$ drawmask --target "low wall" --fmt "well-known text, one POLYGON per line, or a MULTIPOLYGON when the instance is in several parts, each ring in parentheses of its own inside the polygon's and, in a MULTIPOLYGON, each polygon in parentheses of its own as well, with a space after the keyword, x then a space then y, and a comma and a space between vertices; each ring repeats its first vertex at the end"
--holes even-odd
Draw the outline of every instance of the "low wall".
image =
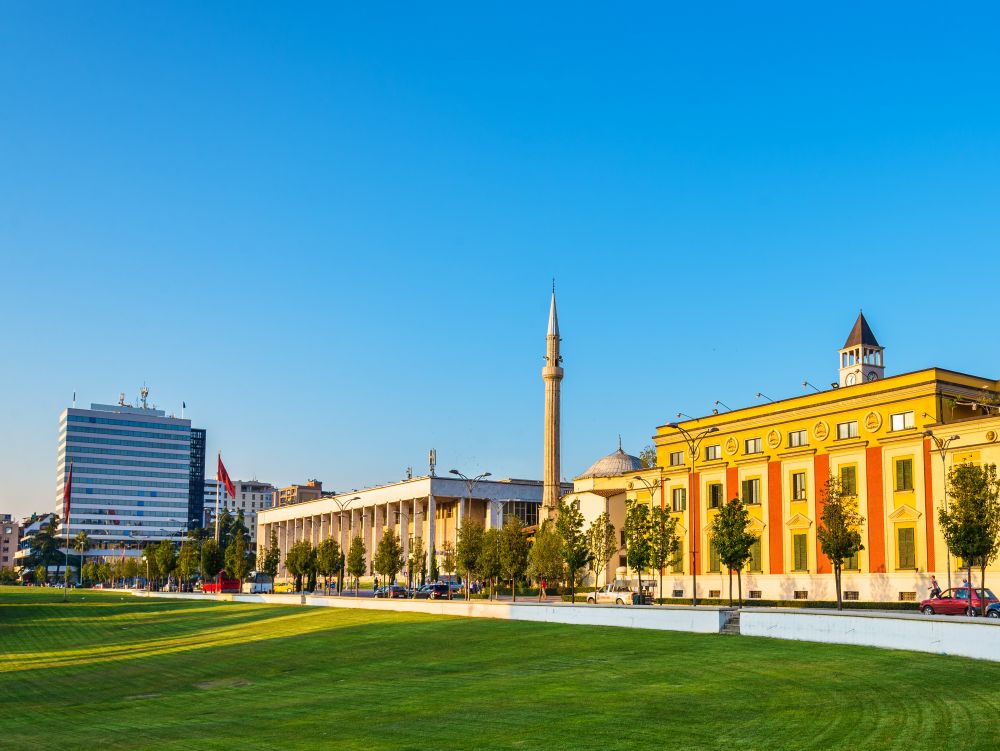
POLYGON ((740 625, 741 635, 830 643, 868 646, 962 656, 995 661, 1000 661, 1000 621, 993 619, 939 616, 906 613, 888 614, 866 611, 845 612, 821 610, 772 608, 748 608, 741 611, 740 625))
POLYGON ((392 611, 477 618, 490 618, 512 620, 679 631, 718 634, 727 617, 728 609, 714 607, 582 605, 529 602, 510 602, 427 600, 389 600, 366 597, 331 597, 314 595, 258 594, 225 594, 137 592, 140 596, 203 600, 208 598, 219 601, 266 604, 300 604, 310 606, 392 611))

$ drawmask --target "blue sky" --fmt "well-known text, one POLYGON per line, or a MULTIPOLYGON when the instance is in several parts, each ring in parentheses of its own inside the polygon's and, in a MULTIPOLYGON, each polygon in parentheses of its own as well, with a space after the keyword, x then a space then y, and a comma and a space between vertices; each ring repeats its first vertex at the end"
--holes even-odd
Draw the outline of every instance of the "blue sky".
POLYGON ((1000 47, 996 45, 997 10, 985 4, 942 15, 940 6, 909 3, 808 8, 800 4, 683 6, 602 4, 285 6, 243 3, 108 4, 8 4, 0 30, 0 386, 0 511, 24 513, 53 507, 57 420, 75 390, 81 403, 111 401, 148 383, 153 401, 208 428, 210 454, 221 448, 232 474, 285 484, 316 476, 337 491, 399 479, 435 446, 442 467, 537 479, 541 473, 544 339, 550 279, 557 277, 566 377, 563 386, 563 473, 570 478, 622 441, 635 453, 678 411, 703 415, 717 398, 735 408, 752 403, 757 390, 776 398, 802 393, 802 379, 825 385, 836 377, 836 353, 861 306, 885 347, 888 374, 937 365, 998 378, 995 301, 1000 269, 1000 47))

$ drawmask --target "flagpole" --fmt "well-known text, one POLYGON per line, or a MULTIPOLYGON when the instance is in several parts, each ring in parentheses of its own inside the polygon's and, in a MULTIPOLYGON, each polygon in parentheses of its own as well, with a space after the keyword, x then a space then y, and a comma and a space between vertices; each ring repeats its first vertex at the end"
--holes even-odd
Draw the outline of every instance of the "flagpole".
POLYGON ((68 562, 69 540, 69 515, 71 502, 72 472, 73 464, 71 460, 68 484, 69 488, 64 488, 64 494, 65 498, 64 507, 65 549, 64 568, 64 602, 68 602, 68 593, 69 575, 68 562))
MULTIPOLYGON (((219 504, 221 493, 221 480, 217 464, 217 489, 215 509, 215 539, 216 543, 219 543, 219 504)), ((218 463, 221 464, 221 450, 218 455, 218 463)))

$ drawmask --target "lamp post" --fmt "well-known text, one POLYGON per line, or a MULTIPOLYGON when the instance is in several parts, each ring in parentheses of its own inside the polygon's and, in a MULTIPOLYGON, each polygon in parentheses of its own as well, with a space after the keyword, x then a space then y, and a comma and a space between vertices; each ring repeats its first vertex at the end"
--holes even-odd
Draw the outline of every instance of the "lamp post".
POLYGON ((704 438, 710 434, 718 432, 718 428, 714 426, 706 428, 696 434, 691 433, 674 421, 666 426, 677 430, 687 445, 691 463, 689 469, 690 508, 689 521, 693 530, 691 557, 692 563, 692 582, 693 586, 692 605, 696 607, 698 603, 697 592, 697 544, 700 534, 695 523, 694 505, 694 471, 700 445, 704 438))
MULTIPOLYGON (((449 473, 460 477, 465 481, 467 489, 467 496, 469 500, 469 510, 471 513, 471 504, 473 491, 476 484, 485 478, 491 476, 491 472, 486 472, 471 478, 456 469, 451 469, 449 473)), ((464 521, 465 515, 465 499, 461 500, 462 508, 462 512, 460 515, 464 521)), ((468 600, 470 594, 469 589, 470 582, 465 582, 466 598, 468 600)), ((449 600, 451 597, 450 584, 449 586, 449 600)), ((457 529, 456 531, 456 540, 457 538, 457 529)))
MULTIPOLYGON (((413 599, 415 595, 412 584, 412 568, 410 564, 409 555, 406 561, 408 591, 413 599)), ((410 516, 405 512, 401 510, 395 511, 396 521, 397 525, 401 516, 406 520, 407 528, 407 534, 409 535, 410 516)), ((422 510, 417 510, 414 516, 419 516, 423 514, 422 510)))
MULTIPOLYGON (((355 501, 360 500, 360 495, 347 499, 332 498, 332 499, 339 509, 339 527, 338 532, 339 542, 343 541, 343 517, 348 507, 355 501)), ((342 564, 338 573, 338 596, 341 596, 343 591, 343 583, 344 567, 342 564)), ((346 555, 341 544, 341 561, 346 560, 346 555)))
MULTIPOLYGON (((647 489, 650 495, 650 509, 652 518, 654 511, 655 490, 656 486, 649 482, 643 477, 637 475, 632 479, 642 482, 647 489)), ((658 593, 661 598, 664 597, 662 588, 663 568, 659 565, 659 589, 658 593)), ((662 544, 663 526, 663 517, 661 513, 660 518, 660 539, 658 542, 662 544)), ((642 590, 641 583, 641 569, 639 572, 639 587, 640 595, 642 590)), ((662 489, 661 485, 661 505, 663 504, 662 489)))
MULTIPOLYGON (((946 456, 949 445, 960 438, 957 434, 945 439, 941 439, 934 435, 932 430, 929 429, 924 431, 924 435, 933 441, 941 459, 943 487, 944 489, 943 501, 945 510, 948 511, 948 491, 946 467, 946 456)), ((946 544, 946 560, 948 589, 951 589, 951 580, 950 551, 946 544)))

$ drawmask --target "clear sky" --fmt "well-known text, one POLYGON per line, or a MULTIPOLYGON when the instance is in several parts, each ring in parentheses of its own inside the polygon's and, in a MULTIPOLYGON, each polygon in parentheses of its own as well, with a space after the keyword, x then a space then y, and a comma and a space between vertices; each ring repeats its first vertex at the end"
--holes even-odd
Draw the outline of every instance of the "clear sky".
POLYGON ((540 479, 542 458, 543 357, 550 279, 556 276, 566 374, 563 384, 563 473, 570 478, 622 442, 634 454, 678 411, 704 415, 718 398, 732 407, 801 393, 803 378, 823 386, 836 378, 837 352, 861 307, 886 350, 888 375, 934 365, 1000 378, 996 327, 1000 258, 1000 48, 996 5, 944 9, 938 4, 689 4, 415 4, 113 3, 6 3, 0 29, 0 512, 53 509, 58 415, 77 391, 79 403, 112 402, 148 383, 152 401, 208 429, 210 465, 220 447, 233 476, 286 484, 316 477, 337 491, 401 479, 408 465, 424 473, 428 448, 436 447, 441 467, 540 479))

